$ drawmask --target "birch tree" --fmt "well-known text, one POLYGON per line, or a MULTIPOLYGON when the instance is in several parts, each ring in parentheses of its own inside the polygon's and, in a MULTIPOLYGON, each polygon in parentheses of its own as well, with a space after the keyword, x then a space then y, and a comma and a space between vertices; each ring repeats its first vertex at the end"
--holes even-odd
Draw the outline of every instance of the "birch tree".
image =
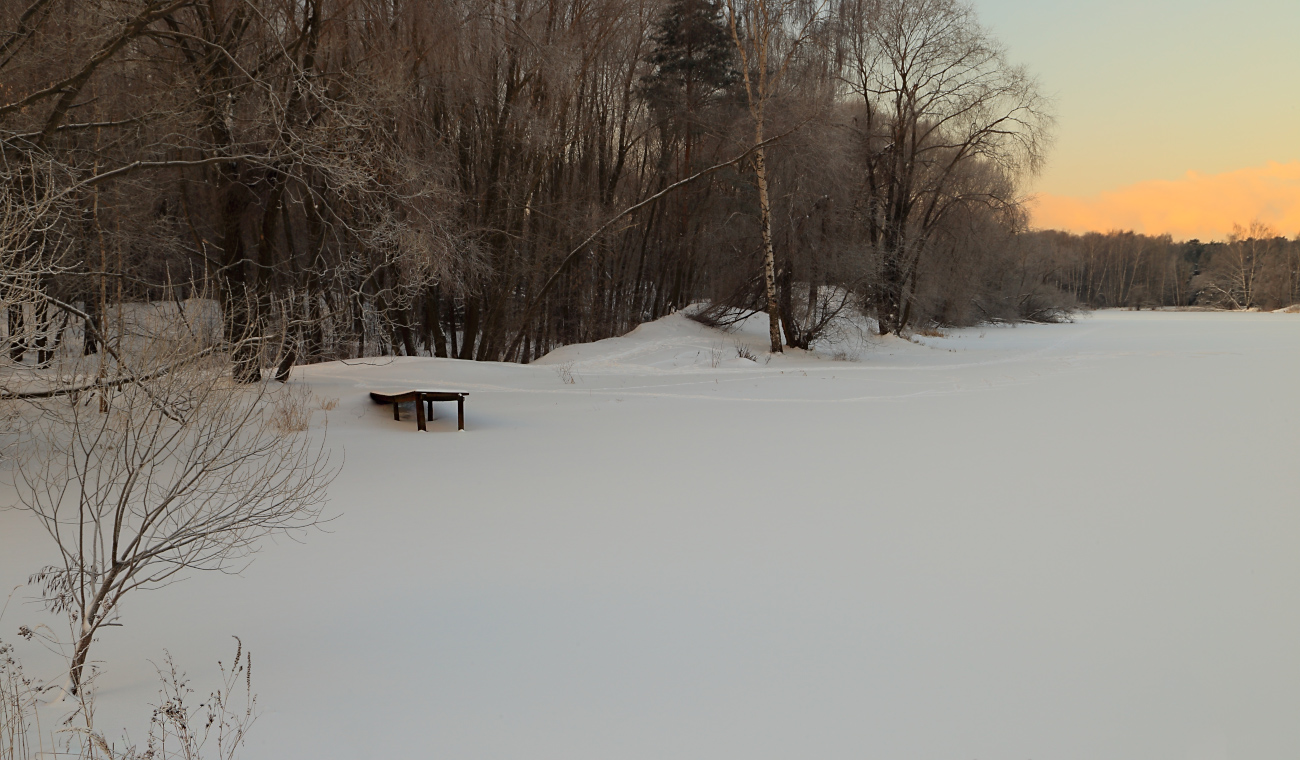
POLYGON ((1222 296, 1224 302, 1234 310, 1243 310, 1258 306, 1265 272, 1278 247, 1277 232, 1267 225, 1257 220, 1246 227, 1235 225, 1227 243, 1211 262, 1211 273, 1215 286, 1222 296))
POLYGON ((777 94, 790 67, 811 37, 826 10, 826 4, 814 1, 811 5, 803 0, 726 0, 727 20, 740 61, 747 105, 754 124, 753 145, 758 146, 753 155, 753 166, 758 194, 764 292, 769 319, 770 351, 774 353, 782 353, 781 316, 777 293, 775 258, 772 228, 772 213, 765 142, 765 127, 770 103, 777 94))

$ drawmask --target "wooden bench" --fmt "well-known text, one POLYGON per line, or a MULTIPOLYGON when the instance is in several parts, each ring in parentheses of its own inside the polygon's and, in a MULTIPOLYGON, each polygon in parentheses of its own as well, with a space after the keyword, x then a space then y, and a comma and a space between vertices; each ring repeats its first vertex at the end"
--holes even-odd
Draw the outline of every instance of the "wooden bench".
POLYGON ((427 431, 426 421, 433 418, 433 403, 440 401, 456 401, 458 406, 458 430, 463 431, 465 427, 464 418, 464 400, 468 393, 457 391, 412 390, 396 393, 384 393, 370 392, 370 396, 375 403, 393 405, 394 420, 400 420, 399 407, 401 403, 414 402, 415 406, 417 426, 417 431, 427 431))

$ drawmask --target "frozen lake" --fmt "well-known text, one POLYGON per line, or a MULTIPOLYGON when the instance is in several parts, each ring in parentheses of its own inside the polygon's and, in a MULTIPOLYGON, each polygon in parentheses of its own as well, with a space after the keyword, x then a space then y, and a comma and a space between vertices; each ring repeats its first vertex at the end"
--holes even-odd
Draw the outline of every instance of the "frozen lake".
MULTIPOLYGON (((563 349, 533 367, 412 358, 303 368, 316 394, 342 401, 329 415, 330 443, 347 461, 332 490, 329 531, 268 546, 242 577, 206 576, 127 600, 121 628, 108 629, 92 654, 105 661, 99 727, 128 723, 140 738, 154 690, 153 666, 167 647, 204 692, 237 633, 252 650, 262 713, 243 758, 508 758, 512 760, 863 758, 974 760, 1290 759, 1300 756, 1300 315, 1100 312, 1066 325, 964 329, 939 338, 841 345, 857 362, 793 353, 762 364, 763 326, 730 337, 672 316, 621 339, 563 349), (367 400, 365 391, 418 386, 468 389, 467 433, 456 434, 453 406, 423 434, 367 400), (737 359, 736 339, 754 346, 759 364, 737 359)), ((0 581, 7 591, 55 557, 30 516, 0 512, 0 581)), ((0 635, 46 617, 14 598, 0 635)))

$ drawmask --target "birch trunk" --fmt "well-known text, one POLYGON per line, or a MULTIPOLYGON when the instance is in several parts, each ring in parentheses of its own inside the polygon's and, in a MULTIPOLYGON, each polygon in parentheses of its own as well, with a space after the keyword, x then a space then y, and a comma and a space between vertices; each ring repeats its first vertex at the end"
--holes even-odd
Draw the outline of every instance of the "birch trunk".
MULTIPOLYGON (((769 197, 765 159, 765 148, 759 147, 755 154, 754 162, 759 196, 761 234, 764 251, 763 267, 766 299, 769 318, 769 334, 772 353, 783 353, 780 323, 780 312, 776 288, 774 247, 772 242, 770 201, 769 197)), ((763 142, 763 129, 761 119, 757 122, 755 139, 757 145, 763 142)))

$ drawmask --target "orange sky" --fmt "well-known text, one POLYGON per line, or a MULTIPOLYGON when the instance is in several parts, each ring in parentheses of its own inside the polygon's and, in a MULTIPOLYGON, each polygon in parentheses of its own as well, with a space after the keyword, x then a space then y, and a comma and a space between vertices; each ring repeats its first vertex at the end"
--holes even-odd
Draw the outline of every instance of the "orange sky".
POLYGON ((1086 2, 1046 3, 1041 0, 970 0, 994 35, 1006 45, 1012 60, 1028 67, 1052 102, 1056 120, 1054 144, 1042 174, 1029 180, 1025 191, 1041 194, 1036 226, 1081 230, 1125 229, 1184 238, 1224 238, 1234 226, 1259 219, 1289 237, 1300 233, 1300 43, 1300 0, 1090 0, 1086 2))
POLYGON ((1145 181, 1089 197, 1074 197, 1040 193, 1033 204, 1032 224, 1039 228, 1068 230, 1073 232, 1126 230, 1155 235, 1168 233, 1178 240, 1192 239, 1213 240, 1226 238, 1235 224, 1245 226, 1258 219, 1288 237, 1300 234, 1300 160, 1287 163, 1270 162, 1266 165, 1211 175, 1189 172, 1182 179, 1145 181))

